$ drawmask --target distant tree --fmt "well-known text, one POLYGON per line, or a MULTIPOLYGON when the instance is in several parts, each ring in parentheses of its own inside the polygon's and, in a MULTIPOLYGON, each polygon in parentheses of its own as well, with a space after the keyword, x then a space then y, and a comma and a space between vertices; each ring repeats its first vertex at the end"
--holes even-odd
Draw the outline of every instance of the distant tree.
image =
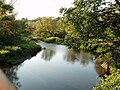
POLYGON ((45 37, 54 36, 57 31, 57 22, 53 19, 55 18, 49 17, 44 17, 42 18, 37 20, 36 23, 36 30, 33 32, 35 33, 39 36, 41 37, 45 37))

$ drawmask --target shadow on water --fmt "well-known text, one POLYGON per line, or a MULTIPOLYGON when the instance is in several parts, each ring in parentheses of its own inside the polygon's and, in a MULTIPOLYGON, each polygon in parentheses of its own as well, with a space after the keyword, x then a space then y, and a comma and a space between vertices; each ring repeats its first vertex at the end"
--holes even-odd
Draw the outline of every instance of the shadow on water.
POLYGON ((42 53, 41 58, 47 61, 50 61, 55 54, 56 52, 52 50, 48 49, 46 49, 42 51, 42 53))

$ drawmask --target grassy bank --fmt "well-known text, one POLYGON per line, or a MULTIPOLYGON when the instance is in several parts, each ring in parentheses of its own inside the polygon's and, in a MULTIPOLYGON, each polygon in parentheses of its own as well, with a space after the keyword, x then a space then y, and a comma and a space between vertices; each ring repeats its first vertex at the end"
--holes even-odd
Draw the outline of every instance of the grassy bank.
POLYGON ((49 43, 53 43, 62 44, 63 40, 62 38, 56 37, 50 37, 42 39, 42 41, 49 43))
POLYGON ((23 38, 15 38, 7 41, 3 43, 0 47, 0 61, 6 62, 12 60, 14 61, 15 60, 23 58, 29 55, 34 55, 41 50, 41 47, 38 45, 33 41, 26 37, 21 37, 23 38))

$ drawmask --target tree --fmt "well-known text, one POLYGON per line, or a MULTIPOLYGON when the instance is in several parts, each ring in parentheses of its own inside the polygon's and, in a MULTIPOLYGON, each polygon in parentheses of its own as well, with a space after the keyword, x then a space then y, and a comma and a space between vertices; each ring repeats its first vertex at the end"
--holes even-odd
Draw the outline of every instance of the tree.
MULTIPOLYGON (((0 42, 5 42, 10 41, 8 40, 19 35, 20 30, 22 29, 20 25, 20 22, 15 20, 15 14, 13 13, 13 9, 14 9, 12 4, 6 4, 8 3, 4 0, 0 0, 0 42)), ((13 0, 10 2, 12 3, 13 0)))
POLYGON ((59 35, 57 35, 61 33, 60 29, 58 29, 59 25, 60 25, 58 21, 60 20, 58 18, 58 20, 54 18, 50 17, 44 17, 39 19, 38 19, 35 24, 35 29, 37 29, 33 32, 40 37, 51 37, 52 36, 53 37, 58 36, 59 38, 59 35))
POLYGON ((13 9, 14 9, 12 5, 8 4, 5 3, 5 0, 0 0, 0 15, 6 15, 12 13, 13 9))
MULTIPOLYGON (((78 37, 79 37, 80 47, 81 49, 94 51, 94 52, 98 54, 98 56, 102 56, 103 57, 107 55, 111 55, 109 56, 112 57, 113 61, 117 63, 115 66, 120 66, 120 63, 118 59, 116 58, 120 56, 120 36, 119 37, 120 31, 120 14, 117 12, 116 7, 117 9, 116 5, 120 6, 119 5, 119 1, 117 0, 116 0, 113 2, 108 2, 104 0, 75 0, 73 4, 74 4, 74 7, 66 8, 61 8, 61 11, 59 12, 63 13, 64 19, 67 24, 70 24, 74 26, 73 32, 77 33, 78 37), (114 3, 115 1, 116 3, 116 4, 114 3)), ((76 38, 76 36, 73 37, 76 38)))

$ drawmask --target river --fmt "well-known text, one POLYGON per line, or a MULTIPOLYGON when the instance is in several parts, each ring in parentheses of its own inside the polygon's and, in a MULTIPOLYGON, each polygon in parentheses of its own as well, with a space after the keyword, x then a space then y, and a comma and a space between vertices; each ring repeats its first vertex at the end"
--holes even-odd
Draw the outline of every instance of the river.
POLYGON ((97 79, 99 75, 98 74, 96 71, 95 64, 94 55, 92 55, 89 53, 79 52, 62 45, 50 44, 43 42, 40 41, 38 44, 42 46, 43 49, 35 56, 30 59, 25 60, 24 62, 18 65, 12 66, 2 67, 1 69, 5 74, 12 84, 11 85, 15 84, 13 85, 19 89, 17 90, 91 90, 96 84, 98 79, 97 79))

